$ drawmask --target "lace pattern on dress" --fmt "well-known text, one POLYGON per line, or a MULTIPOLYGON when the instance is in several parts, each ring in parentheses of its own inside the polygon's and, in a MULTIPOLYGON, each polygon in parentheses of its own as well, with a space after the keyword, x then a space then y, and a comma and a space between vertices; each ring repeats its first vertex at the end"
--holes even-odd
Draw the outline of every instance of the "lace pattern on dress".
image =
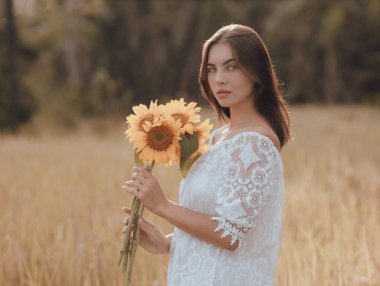
POLYGON ((218 215, 210 218, 219 223, 214 230, 216 232, 223 230, 221 237, 231 236, 231 245, 238 241, 240 247, 243 240, 249 229, 255 226, 255 221, 261 210, 265 205, 266 196, 270 194, 273 187, 272 169, 274 158, 274 145, 268 138, 255 132, 243 132, 228 140, 226 147, 228 155, 224 176, 225 181, 216 194, 216 205, 215 209, 218 215))
POLYGON ((212 217, 211 220, 217 221, 219 222, 218 226, 214 229, 214 232, 217 232, 221 230, 225 230, 224 231, 221 236, 222 239, 228 235, 232 236, 231 237, 231 245, 232 245, 237 241, 239 242, 239 246, 243 238, 247 233, 248 232, 248 228, 239 226, 239 225, 232 223, 228 220, 222 217, 212 217))
MULTIPOLYGON (((282 212, 284 197, 284 186, 281 156, 266 137, 254 132, 247 132, 235 138, 212 144, 207 152, 194 163, 187 177, 181 183, 179 194, 179 203, 189 209, 207 214, 218 219, 210 220, 214 227, 221 227, 220 231, 214 233, 220 237, 225 231, 235 234, 237 238, 234 245, 239 241, 239 246, 234 252, 198 239, 179 229, 174 227, 169 261, 167 286, 213 286, 217 285, 240 286, 273 286, 280 243, 281 231, 282 212), (263 156, 262 162, 252 166, 254 158, 263 156), (254 217, 254 228, 248 221, 254 217), (247 149, 243 152, 247 142, 251 142, 247 149), (256 218, 253 214, 256 209, 256 218), (255 172, 260 170, 264 173, 255 172)), ((221 138, 221 129, 215 136, 215 141, 221 138)), ((229 244, 233 235, 225 234, 229 244)))

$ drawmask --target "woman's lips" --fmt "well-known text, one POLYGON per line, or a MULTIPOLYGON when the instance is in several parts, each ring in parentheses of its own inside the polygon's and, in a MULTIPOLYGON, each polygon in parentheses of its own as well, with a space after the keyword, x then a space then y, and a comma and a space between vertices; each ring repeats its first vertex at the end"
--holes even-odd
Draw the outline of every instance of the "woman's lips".
POLYGON ((231 93, 230 91, 226 91, 222 90, 224 91, 218 91, 217 93, 217 97, 220 98, 224 98, 228 97, 231 93))

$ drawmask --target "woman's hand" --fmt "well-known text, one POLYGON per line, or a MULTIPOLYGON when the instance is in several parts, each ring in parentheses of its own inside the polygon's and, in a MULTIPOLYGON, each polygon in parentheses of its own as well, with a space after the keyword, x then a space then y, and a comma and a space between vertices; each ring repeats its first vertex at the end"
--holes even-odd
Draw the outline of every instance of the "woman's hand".
POLYGON ((134 167, 133 170, 135 171, 132 176, 132 180, 126 181, 126 183, 123 187, 127 192, 137 197, 142 203, 146 207, 151 211, 156 214, 168 204, 169 202, 166 196, 162 190, 158 182, 154 176, 147 170, 141 167, 134 167))
MULTIPOLYGON (((169 252, 170 248, 171 239, 171 235, 165 236, 150 222, 146 219, 141 217, 138 221, 138 225, 140 233, 139 240, 139 245, 149 252, 156 254, 164 254, 169 252)), ((130 215, 130 208, 123 207, 123 211, 130 215)), ((127 216, 124 221, 125 226, 127 224, 129 216, 127 216)))
MULTIPOLYGON (((126 186, 123 187, 126 191, 134 195, 151 211, 166 220, 174 226, 191 235, 201 240, 229 250, 234 250, 238 247, 238 243, 230 244, 231 237, 223 235, 223 229, 217 232, 214 230, 220 224, 216 221, 210 219, 214 216, 195 211, 174 203, 168 200, 162 190, 157 181, 148 170, 138 167, 133 168, 135 172, 132 176, 132 179, 126 182, 126 186)), ((145 236, 144 243, 150 249, 154 251, 162 251, 168 248, 168 242, 162 234, 150 223, 142 224, 138 223, 145 236)))

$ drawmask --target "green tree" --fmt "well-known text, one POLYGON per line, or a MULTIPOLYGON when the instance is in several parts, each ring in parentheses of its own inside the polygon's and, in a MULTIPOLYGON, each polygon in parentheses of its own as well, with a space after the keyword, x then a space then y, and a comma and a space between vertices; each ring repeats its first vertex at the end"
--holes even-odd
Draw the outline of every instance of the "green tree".
POLYGON ((1 63, 2 69, 2 75, 0 79, 0 129, 6 129, 17 130, 18 126, 30 118, 33 110, 32 103, 28 99, 27 95, 21 87, 18 66, 19 49, 17 28, 14 17, 12 0, 5 0, 3 8, 5 23, 1 32, 4 43, 1 47, 1 51, 4 55, 3 60, 1 63))

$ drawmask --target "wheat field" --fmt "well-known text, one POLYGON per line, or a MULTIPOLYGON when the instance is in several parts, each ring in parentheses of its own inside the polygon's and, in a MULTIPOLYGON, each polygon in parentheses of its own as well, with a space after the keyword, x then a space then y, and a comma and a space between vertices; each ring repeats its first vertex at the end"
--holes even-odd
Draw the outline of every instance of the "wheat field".
MULTIPOLYGON (((117 266, 123 216, 121 207, 129 205, 131 198, 120 187, 129 176, 134 162, 131 147, 123 137, 124 121, 100 129, 85 127, 73 133, 64 135, 45 133, 34 135, 24 131, 22 135, 1 135, 0 141, 0 286, 47 285, 122 285, 123 276, 117 266)), ((286 192, 281 247, 276 276, 276 285, 313 286, 326 285, 380 285, 380 153, 377 148, 380 141, 380 109, 358 106, 335 106, 329 107, 303 106, 291 108, 294 140, 282 151, 285 172, 286 192)), ((134 267, 134 285, 166 285, 166 274, 168 255, 152 255, 139 247, 134 267)), ((157 176, 169 198, 177 202, 177 190, 181 177, 176 167, 165 168, 157 166, 153 172, 157 176)), ((147 211, 146 216, 158 225, 165 234, 172 230, 172 226, 147 211)))

